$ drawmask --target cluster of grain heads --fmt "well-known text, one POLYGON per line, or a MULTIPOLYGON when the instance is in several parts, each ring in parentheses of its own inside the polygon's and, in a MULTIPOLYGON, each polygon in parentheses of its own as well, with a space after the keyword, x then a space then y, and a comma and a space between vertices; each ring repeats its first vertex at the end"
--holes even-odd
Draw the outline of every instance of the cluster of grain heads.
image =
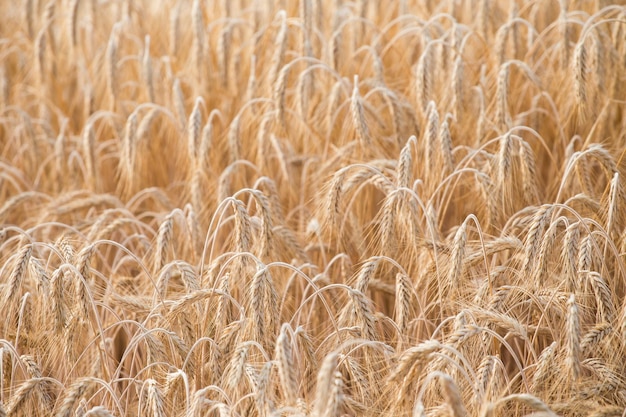
POLYGON ((0 416, 62 416, 417 416, 584 415, 622 415, 626 405, 625 365, 618 354, 626 349, 626 228, 624 191, 626 8, 623 2, 515 1, 372 2, 250 0, 211 2, 197 0, 131 1, 27 1, 0 3, 0 296, 5 316, 0 322, 0 416))

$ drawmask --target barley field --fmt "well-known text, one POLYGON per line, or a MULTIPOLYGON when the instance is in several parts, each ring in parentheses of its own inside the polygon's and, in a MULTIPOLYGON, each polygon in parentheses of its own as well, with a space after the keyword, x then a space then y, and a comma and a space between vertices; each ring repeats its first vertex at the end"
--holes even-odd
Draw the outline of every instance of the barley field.
POLYGON ((337 416, 624 416, 626 404, 626 3, 597 0, 353 0, 0 0, 0 416, 66 417, 337 416))

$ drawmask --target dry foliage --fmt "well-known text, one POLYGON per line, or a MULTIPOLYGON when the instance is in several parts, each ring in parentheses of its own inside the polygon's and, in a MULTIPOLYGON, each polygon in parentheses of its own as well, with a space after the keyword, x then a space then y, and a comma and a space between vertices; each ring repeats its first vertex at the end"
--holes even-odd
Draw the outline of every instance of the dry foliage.
POLYGON ((626 404, 626 182, 626 5, 608 1, 368 0, 162 0, 4 0, 0 10, 0 416, 424 416, 623 415, 626 404))

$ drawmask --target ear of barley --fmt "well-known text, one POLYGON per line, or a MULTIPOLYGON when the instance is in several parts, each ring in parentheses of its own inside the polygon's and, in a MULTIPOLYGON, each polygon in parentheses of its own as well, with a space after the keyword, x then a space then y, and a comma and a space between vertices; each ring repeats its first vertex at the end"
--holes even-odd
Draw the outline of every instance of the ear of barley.
POLYGON ((166 415, 164 409, 165 407, 163 395, 158 387, 157 382, 153 379, 149 379, 146 381, 147 387, 147 406, 150 411, 153 417, 163 417, 166 415))
POLYGON ((522 177, 524 193, 527 200, 530 204, 536 204, 539 200, 539 188, 537 184, 536 177, 537 177, 535 160, 531 145, 526 141, 520 139, 520 154, 522 170, 522 177))
POLYGON ((569 292, 574 292, 577 287, 577 274, 578 276, 577 262, 579 247, 580 232, 579 231, 579 223, 577 222, 567 227, 563 242, 563 249, 562 256, 564 260, 564 267, 567 279, 566 290, 569 292))
POLYGON ((199 155, 198 149, 200 145, 200 141, 202 125, 202 109, 203 101, 202 97, 197 97, 192 111, 189 117, 189 120, 187 124, 188 136, 188 152, 190 160, 194 162, 197 162, 199 155))
POLYGON ((496 34, 495 43, 495 55, 497 59, 498 66, 501 66, 506 60, 506 51, 509 31, 512 25, 509 24, 503 24, 498 30, 496 34))
POLYGON ((452 412, 452 417, 465 417, 467 413, 466 409, 463 403, 461 394, 458 387, 454 382, 452 378, 447 376, 441 380, 442 384, 444 398, 448 406, 452 412))
POLYGON ((360 96, 358 84, 358 76, 355 74, 350 106, 353 124, 355 128, 357 138, 363 147, 371 145, 371 139, 368 126, 367 125, 365 119, 364 109, 361 96, 360 96))
POLYGON ((441 349, 442 345, 436 340, 427 340, 414 347, 412 347, 404 351, 400 356, 397 364, 390 374, 389 379, 390 382, 398 382, 410 374, 419 374, 427 364, 431 356, 431 354, 441 349))
POLYGON ((497 79, 496 90, 496 98, 497 102, 496 115, 496 122, 501 130, 507 130, 511 127, 512 123, 511 117, 509 111, 508 99, 509 95, 508 92, 509 86, 510 68, 509 61, 500 66, 497 79))
POLYGON ((256 397, 255 399, 260 415, 270 415, 274 410, 274 406, 269 394, 270 386, 270 376, 273 365, 273 361, 267 361, 264 365, 259 374, 257 379, 256 390, 256 397))
POLYGON ((335 385, 335 374, 339 359, 339 355, 333 351, 325 357, 317 376, 317 381, 315 394, 314 407, 312 415, 316 417, 323 417, 335 414, 327 414, 328 407, 333 405, 334 397, 333 388, 335 385))
POLYGON ((333 376, 331 392, 329 397, 329 401, 326 406, 325 413, 324 411, 323 416, 334 416, 339 415, 341 409, 346 398, 343 389, 344 384, 343 379, 341 372, 336 371, 333 376))
POLYGON ((368 340, 377 340, 377 333, 375 325, 375 319, 372 310, 371 300, 368 298, 361 292, 357 290, 353 290, 349 293, 351 300, 352 309, 357 325, 361 328, 361 332, 364 338, 368 340))
POLYGON ((54 271, 51 280, 50 307, 54 320, 55 329, 59 332, 64 328, 67 321, 67 307, 66 303, 67 297, 64 297, 64 274, 61 267, 54 271))
POLYGON ((417 146, 417 140, 415 136, 411 136, 402 149, 396 170, 396 183, 397 187, 401 187, 410 188, 411 186, 413 175, 413 170, 412 147, 417 146))
POLYGON ((461 280, 463 272, 463 265, 465 256, 467 236, 467 221, 466 219, 457 230, 454 238, 451 259, 451 267, 448 279, 450 287, 456 291, 461 288, 461 280))
POLYGON ((268 258, 273 248, 273 227, 272 214, 268 198, 262 193, 258 191, 251 193, 254 197, 258 208, 260 212, 261 224, 261 231, 260 242, 261 240, 259 255, 262 258, 268 258))
POLYGON ((435 163, 435 151, 438 140, 440 126, 439 123, 439 114, 437 110, 435 102, 430 101, 426 107, 427 123, 426 129, 424 133, 425 155, 426 177, 430 177, 436 170, 435 163))
POLYGON ((402 273, 396 274, 395 299, 395 320, 402 334, 405 334, 407 329, 410 317, 409 318, 411 307, 411 294, 410 290, 411 286, 410 280, 408 276, 402 273))
POLYGON ((544 387, 544 385, 554 371, 554 361, 557 349, 557 342, 555 341, 542 351, 537 361, 537 365, 533 374, 532 385, 533 391, 540 390, 544 387))
POLYGON ((373 277, 378 267, 379 262, 378 258, 374 258, 367 261, 362 265, 356 278, 355 287, 356 290, 361 292, 361 293, 365 294, 368 289, 369 282, 373 277))
POLYGON ((449 127, 448 118, 447 116, 441 125, 439 133, 439 144, 441 159, 443 162, 444 173, 446 174, 454 172, 454 162, 452 140, 449 127))
POLYGON ((521 270, 527 275, 530 273, 535 263, 537 254, 540 247, 542 235, 547 225, 549 225, 553 209, 553 205, 542 205, 536 212, 533 218, 533 221, 529 229, 525 243, 526 252, 525 255, 521 270))
POLYGON ((611 180, 609 190, 609 198, 607 210, 607 215, 606 230, 609 234, 613 233, 614 226, 621 223, 619 206, 624 203, 624 197, 619 172, 615 172, 611 180))
POLYGON ((154 273, 158 273, 163 267, 167 261, 167 253, 172 235, 174 218, 171 212, 163 221, 160 225, 158 231, 157 236, 153 270, 154 273))
POLYGON ((566 354, 565 363, 571 383, 575 382, 579 379, 581 372, 581 356, 580 335, 581 331, 579 313, 574 294, 571 294, 567 302, 567 308, 565 332, 565 339, 566 354))
POLYGON ((595 264, 596 259, 595 254, 595 241, 592 235, 586 235, 582 240, 580 244, 580 248, 578 253, 577 270, 579 275, 592 271, 595 264))
POLYGON ((478 368, 476 384, 476 388, 479 394, 476 399, 477 405, 483 404, 490 400, 491 394, 491 383, 496 372, 497 360, 496 356, 488 355, 483 358, 478 368))
POLYGON ((232 355, 231 360, 229 364, 229 368, 226 383, 231 389, 235 389, 243 378, 245 371, 245 367, 248 357, 249 348, 249 344, 246 343, 238 345, 236 349, 232 355))
POLYGON ((250 217, 243 203, 237 199, 233 201, 235 212, 235 244, 237 252, 249 252, 250 250, 252 237, 251 234, 251 223, 250 217))
MULTIPOLYGON (((14 392, 9 401, 7 407, 6 412, 7 416, 20 415, 21 409, 26 408, 26 404, 32 395, 41 395, 41 385, 46 383, 46 378, 39 377, 35 377, 27 380, 19 386, 19 388, 14 392)), ((44 405, 39 400, 37 405, 41 410, 44 405)))
POLYGON ((597 312, 600 321, 609 323, 612 322, 614 314, 614 306, 612 298, 612 292, 606 280, 597 272, 591 272, 586 274, 587 279, 593 290, 596 304, 597 312))
POLYGON ((89 244, 82 249, 77 255, 76 260, 76 268, 79 274, 75 279, 75 293, 79 301, 83 318, 88 319, 90 310, 92 309, 89 285, 91 281, 91 265, 90 261, 96 249, 96 244, 89 244))
POLYGON ((257 272, 252 279, 250 286, 250 307, 252 310, 252 318, 255 324, 255 330, 257 333, 259 343, 269 348, 272 347, 273 339, 278 321, 278 310, 276 302, 278 297, 273 282, 272 277, 266 266, 259 268, 257 272))
POLYGON ((431 42, 426 35, 424 40, 425 46, 415 68, 415 84, 417 100, 422 110, 428 114, 427 108, 431 99, 433 87, 433 77, 432 73, 434 65, 434 55, 432 52, 431 42))
POLYGON ((536 287, 541 288, 544 284, 544 280, 546 277, 548 265, 554 248, 554 243, 555 243, 561 222, 565 222, 565 218, 559 218, 552 222, 548 227, 543 237, 537 257, 537 261, 535 266, 534 279, 536 287))
POLYGON ((286 323, 282 325, 282 326, 276 342, 275 354, 278 364, 278 371, 280 379, 288 404, 295 405, 298 394, 298 386, 296 376, 296 371, 295 364, 293 360, 292 347, 293 342, 292 338, 291 327, 286 323))
POLYGON ((579 40, 574 50, 573 70, 574 74, 574 92, 576 105, 581 112, 585 110, 587 99, 587 55, 584 38, 579 40))
POLYGON ((607 322, 601 322, 595 326, 588 332, 587 332, 581 340, 580 347, 581 345, 581 352, 583 356, 588 356, 592 353, 591 350, 597 347, 598 344, 602 342, 613 330, 611 324, 607 322))
POLYGON ((118 169, 120 173, 120 179, 129 194, 133 189, 133 179, 137 141, 137 124, 138 124, 136 112, 132 112, 126 123, 124 134, 122 141, 122 148, 120 154, 118 169))
POLYGON ((273 95, 273 103, 275 107, 278 122, 284 126, 285 126, 286 122, 285 113, 286 103, 286 99, 285 97, 289 72, 290 67, 286 64, 280 71, 274 84, 273 95))
POLYGON ((3 297, 3 305, 8 306, 15 302, 20 295, 19 292, 27 272, 28 266, 33 250, 32 244, 27 244, 21 247, 19 252, 15 258, 13 268, 8 280, 8 285, 5 287, 3 297))
POLYGON ((343 184, 346 178, 346 170, 342 170, 335 172, 332 179, 329 183, 327 194, 325 201, 325 209, 324 211, 331 227, 331 229, 336 229, 341 211, 341 198, 343 194, 343 184))

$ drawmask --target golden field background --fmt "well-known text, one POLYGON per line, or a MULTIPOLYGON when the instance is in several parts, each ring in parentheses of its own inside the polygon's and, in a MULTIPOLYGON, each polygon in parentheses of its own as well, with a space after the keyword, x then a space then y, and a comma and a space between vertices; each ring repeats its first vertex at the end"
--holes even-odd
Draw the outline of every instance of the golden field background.
POLYGON ((369 0, 163 0, 3 0, 0 11, 0 416, 318 416, 623 416, 626 406, 626 192, 626 6, 605 1, 369 0))

